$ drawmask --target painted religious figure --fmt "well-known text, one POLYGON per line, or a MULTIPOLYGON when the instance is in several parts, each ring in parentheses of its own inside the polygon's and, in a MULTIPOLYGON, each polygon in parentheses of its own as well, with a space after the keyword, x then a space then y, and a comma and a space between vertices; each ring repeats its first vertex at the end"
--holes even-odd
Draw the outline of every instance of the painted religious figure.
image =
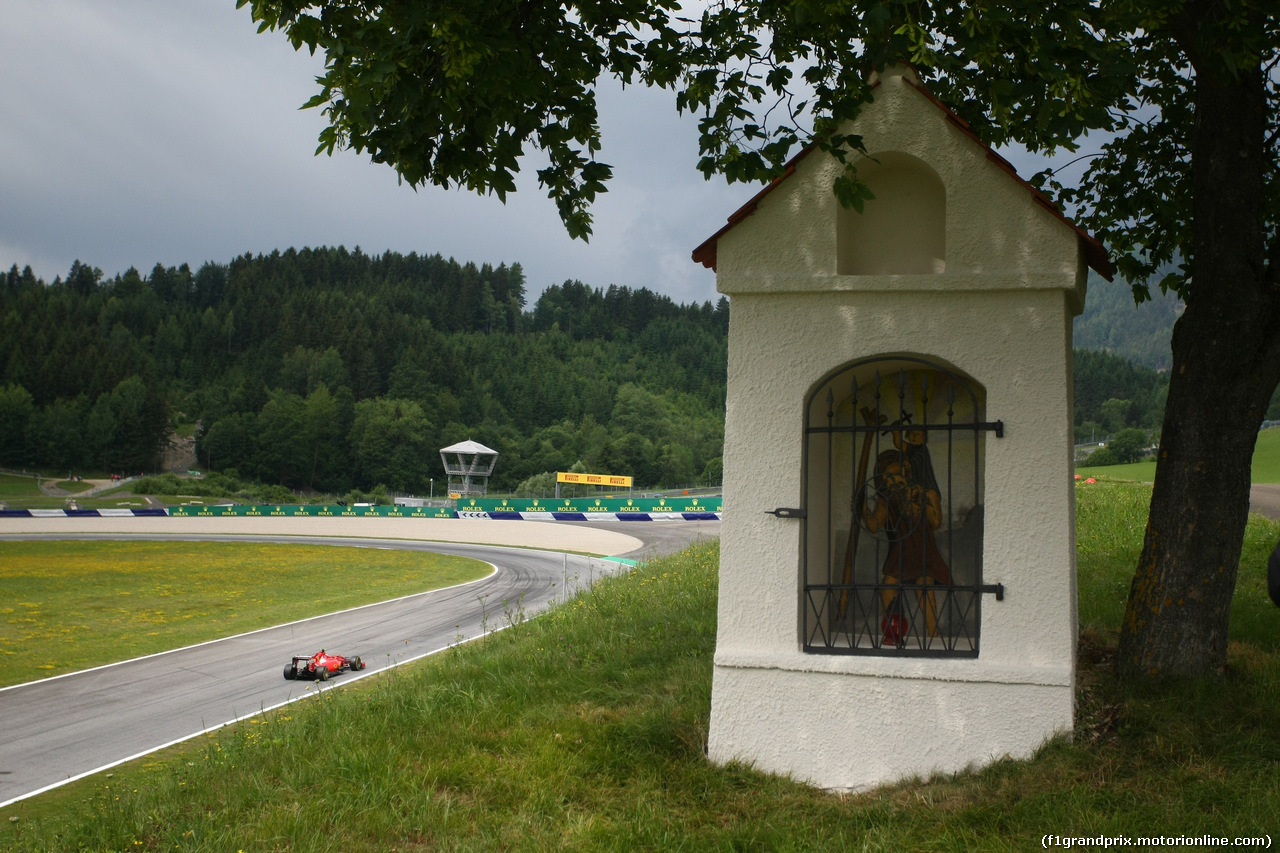
POLYGON ((868 531, 884 538, 888 545, 881 569, 883 588, 880 596, 886 616, 883 625, 884 641, 900 647, 904 645, 909 626, 896 587, 902 584, 916 585, 919 608, 929 637, 937 636, 937 609, 935 593, 925 587, 934 584, 948 585, 951 581, 950 570, 937 545, 935 533, 942 521, 942 508, 938 485, 926 444, 926 430, 911 427, 910 418, 905 416, 890 427, 894 448, 879 453, 872 482, 873 494, 862 504, 862 521, 868 531))

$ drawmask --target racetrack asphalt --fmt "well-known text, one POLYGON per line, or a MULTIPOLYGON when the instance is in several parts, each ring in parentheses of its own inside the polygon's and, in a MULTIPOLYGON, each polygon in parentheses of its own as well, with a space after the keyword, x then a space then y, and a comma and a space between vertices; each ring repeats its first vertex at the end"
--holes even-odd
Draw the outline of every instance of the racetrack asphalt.
POLYGON ((1256 512, 1274 520, 1280 520, 1280 484, 1252 484, 1250 495, 1250 512, 1256 512))
POLYGON ((585 523, 425 519, 59 518, 0 520, 0 538, 135 538, 224 539, 401 548, 467 556, 493 564, 495 573, 479 581, 314 618, 98 668, 0 689, 0 715, 5 733, 0 740, 0 809, 48 789, 326 689, 332 689, 507 626, 513 613, 531 616, 603 575, 627 569, 625 564, 568 551, 642 559, 679 550, 695 540, 719 536, 719 522, 601 522, 585 523), (311 654, 323 647, 332 653, 361 656, 369 667, 361 673, 343 673, 326 684, 283 679, 283 667, 296 654, 311 654))

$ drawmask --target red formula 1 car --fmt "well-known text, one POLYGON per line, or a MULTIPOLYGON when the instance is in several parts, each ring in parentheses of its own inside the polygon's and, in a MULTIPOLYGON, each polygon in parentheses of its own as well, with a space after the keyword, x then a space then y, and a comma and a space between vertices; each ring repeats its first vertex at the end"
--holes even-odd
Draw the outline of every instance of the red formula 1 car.
POLYGON ((302 678, 327 681, 330 676, 338 674, 346 670, 356 671, 365 669, 366 665, 358 656, 349 658, 338 655, 332 655, 323 650, 311 656, 293 656, 291 663, 284 668, 284 679, 291 680, 302 678))

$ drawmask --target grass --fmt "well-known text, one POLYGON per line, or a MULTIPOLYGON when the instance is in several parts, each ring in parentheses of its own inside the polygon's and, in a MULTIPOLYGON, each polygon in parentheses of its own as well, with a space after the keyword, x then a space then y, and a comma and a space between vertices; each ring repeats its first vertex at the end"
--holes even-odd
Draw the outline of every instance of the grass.
POLYGON ((39 509, 62 509, 67 507, 69 499, 74 498, 81 509, 125 508, 144 508, 148 504, 143 497, 135 496, 125 490, 112 490, 84 499, 78 495, 92 488, 93 484, 86 480, 76 481, 45 478, 54 486, 69 493, 64 496, 47 496, 39 489, 39 482, 35 474, 25 475, 0 472, 0 499, 8 508, 39 509))
POLYGON ((356 851, 515 850, 935 851, 1024 850, 1039 846, 1043 834, 1094 836, 1204 835, 1259 836, 1275 832, 1280 806, 1280 675, 1275 609, 1259 597, 1267 554, 1280 526, 1252 518, 1233 613, 1230 675, 1222 681, 1125 691, 1110 676, 1116 629, 1140 542, 1147 486, 1101 483, 1077 487, 1082 635, 1076 737, 1050 742, 1030 762, 1000 761, 982 770, 911 781, 858 796, 833 795, 739 765, 713 766, 705 758, 714 645, 718 543, 708 543, 605 582, 540 618, 449 652, 188 744, 183 753, 153 757, 16 804, 0 814, 0 850, 356 851))
POLYGON ((1075 473, 1083 478, 1103 478, 1115 481, 1125 481, 1141 483, 1154 483, 1156 462, 1153 460, 1119 465, 1090 467, 1080 466, 1075 467, 1075 473))
POLYGON ((38 488, 37 480, 34 476, 0 473, 0 500, 11 501, 28 498, 39 497, 41 493, 38 488))
MULTIPOLYGON (((1280 428, 1272 428, 1259 432, 1252 461, 1251 480, 1254 484, 1280 484, 1280 428)), ((1077 466, 1076 473, 1084 477, 1091 477, 1149 483, 1154 481, 1156 464, 1154 460, 1121 465, 1090 467, 1077 466)))
POLYGON ((142 542, 13 541, 0 543, 0 687, 126 659, 360 605, 464 582, 488 575, 492 568, 475 560, 421 552, 376 549, 237 543, 142 542))
POLYGON ((1259 433, 1252 462, 1252 482, 1273 484, 1280 483, 1280 428, 1270 428, 1259 433))
MULTIPOLYGON (((1076 489, 1078 586, 1079 616, 1082 631, 1111 635, 1119 629, 1145 530, 1151 491, 1150 484, 1100 481, 1090 485, 1077 480, 1076 489)), ((1267 593, 1266 562, 1280 537, 1280 523, 1253 513, 1246 528, 1239 573, 1231 610, 1230 637, 1239 649, 1259 650, 1268 655, 1280 652, 1280 616, 1267 593)))
POLYGON ((66 492, 72 496, 77 496, 81 493, 86 492, 92 489, 94 485, 92 482, 85 480, 61 480, 54 483, 54 487, 66 492))

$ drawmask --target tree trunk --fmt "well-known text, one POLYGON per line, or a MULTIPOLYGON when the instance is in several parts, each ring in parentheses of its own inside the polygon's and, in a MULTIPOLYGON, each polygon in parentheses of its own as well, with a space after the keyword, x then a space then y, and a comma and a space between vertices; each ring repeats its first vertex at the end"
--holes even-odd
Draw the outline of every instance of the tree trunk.
POLYGON ((1280 374, 1280 321, 1274 275, 1265 265, 1263 178, 1266 98, 1260 69, 1234 76, 1197 67, 1195 125, 1192 136, 1194 259, 1186 310, 1174 328, 1173 364, 1148 525, 1121 632, 1117 670, 1127 681, 1210 676, 1225 671, 1229 616, 1249 504, 1251 462, 1257 433, 1280 374))

